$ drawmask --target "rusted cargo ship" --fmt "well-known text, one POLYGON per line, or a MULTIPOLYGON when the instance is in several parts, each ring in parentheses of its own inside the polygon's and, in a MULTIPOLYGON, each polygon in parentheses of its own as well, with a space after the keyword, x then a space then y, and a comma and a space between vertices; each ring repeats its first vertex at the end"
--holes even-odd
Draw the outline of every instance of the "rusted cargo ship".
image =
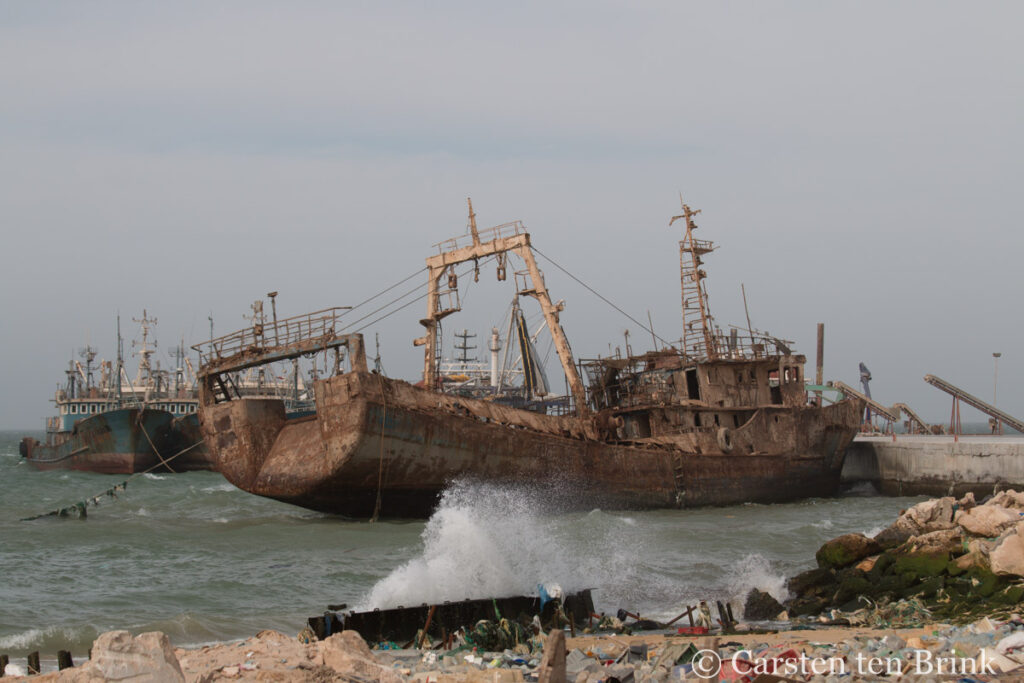
POLYGON ((695 212, 684 206, 685 234, 680 246, 684 333, 679 345, 639 355, 576 362, 559 321, 560 307, 552 303, 525 228, 517 221, 479 232, 470 206, 470 234, 438 245, 438 253, 428 259, 427 315, 421 322, 427 332, 414 343, 425 347, 423 382, 415 385, 368 371, 362 335, 345 332, 339 308, 254 326, 200 345, 200 421, 203 435, 226 479, 244 490, 308 508, 355 517, 424 517, 434 508, 442 491, 454 480, 463 478, 500 483, 548 485, 566 507, 637 509, 784 501, 836 493, 845 449, 856 432, 864 404, 854 398, 823 407, 808 396, 803 377, 804 356, 792 353, 783 341, 748 331, 749 344, 716 328, 708 307, 701 258, 714 247, 693 237, 695 212), (535 299, 543 313, 571 393, 567 415, 545 414, 502 405, 500 401, 446 394, 438 374, 439 321, 459 309, 456 265, 495 258, 500 281, 514 258, 524 267, 514 272, 517 296, 535 299), (335 375, 314 382, 316 412, 306 418, 286 420, 283 401, 238 396, 224 379, 243 369, 307 354, 334 350, 335 375))

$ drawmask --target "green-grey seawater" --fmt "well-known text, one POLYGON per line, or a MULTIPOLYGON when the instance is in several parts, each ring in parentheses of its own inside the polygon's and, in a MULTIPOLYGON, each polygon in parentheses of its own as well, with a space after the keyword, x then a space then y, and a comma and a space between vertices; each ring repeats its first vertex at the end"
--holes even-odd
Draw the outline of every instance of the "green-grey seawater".
POLYGON ((27 522, 20 519, 75 503, 103 492, 127 477, 65 471, 37 472, 24 463, 16 446, 23 433, 0 432, 0 652, 20 657, 35 649, 50 655, 63 648, 81 657, 98 634, 111 629, 166 631, 177 646, 238 639, 268 628, 297 633, 308 616, 323 612, 329 602, 368 608, 535 592, 537 583, 558 583, 567 591, 591 587, 599 609, 610 611, 623 607, 657 619, 673 616, 699 598, 730 599, 737 608, 751 586, 784 597, 784 577, 812 565, 819 544, 843 532, 878 530, 918 499, 853 495, 781 505, 751 505, 684 511, 559 513, 528 488, 453 486, 430 521, 366 523, 344 520, 246 494, 210 472, 134 476, 116 500, 102 499, 85 520, 49 517, 27 522))

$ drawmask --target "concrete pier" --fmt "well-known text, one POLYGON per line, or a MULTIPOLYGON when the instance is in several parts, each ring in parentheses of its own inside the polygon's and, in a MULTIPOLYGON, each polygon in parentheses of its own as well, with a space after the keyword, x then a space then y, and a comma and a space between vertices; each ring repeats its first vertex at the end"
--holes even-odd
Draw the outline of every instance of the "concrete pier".
POLYGON ((885 495, 903 495, 960 496, 970 490, 979 498, 1003 489, 1024 490, 1024 436, 961 435, 957 441, 953 436, 897 435, 895 439, 891 436, 857 436, 847 450, 841 479, 845 485, 868 480, 885 495))

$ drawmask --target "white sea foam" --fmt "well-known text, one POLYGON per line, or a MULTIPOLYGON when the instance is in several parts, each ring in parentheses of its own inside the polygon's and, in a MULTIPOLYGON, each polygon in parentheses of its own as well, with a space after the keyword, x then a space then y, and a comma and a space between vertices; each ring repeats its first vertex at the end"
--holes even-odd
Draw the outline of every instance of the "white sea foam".
POLYGON ((422 533, 423 553, 401 566, 371 588, 358 609, 380 608, 472 598, 535 594, 538 583, 558 583, 566 591, 615 585, 628 587, 634 585, 640 542, 630 522, 595 510, 585 515, 561 515, 551 503, 573 495, 555 483, 532 487, 483 484, 458 484, 448 490, 422 533))
POLYGON ((786 578, 772 562, 760 554, 750 554, 745 557, 732 568, 732 574, 728 582, 731 601, 741 608, 750 590, 757 589, 768 593, 778 600, 783 602, 788 596, 788 591, 786 587, 786 578))
MULTIPOLYGON (((63 626, 55 625, 41 629, 35 628, 8 635, 0 638, 0 652, 5 652, 11 650, 46 650, 66 647, 77 651, 79 645, 91 643, 97 634, 96 630, 90 626, 63 626)), ((7 674, 11 673, 10 664, 7 670, 7 674)))
POLYGON ((166 476, 162 476, 151 473, 144 473, 144 477, 148 479, 160 481, 166 479, 166 476))
POLYGON ((0 650, 15 649, 13 650, 26 649, 33 644, 38 642, 43 638, 48 635, 47 631, 52 629, 31 629, 19 633, 0 638, 0 650))
POLYGON ((205 493, 223 492, 227 492, 237 490, 236 487, 229 483, 225 482, 220 484, 212 486, 202 488, 199 490, 205 493))

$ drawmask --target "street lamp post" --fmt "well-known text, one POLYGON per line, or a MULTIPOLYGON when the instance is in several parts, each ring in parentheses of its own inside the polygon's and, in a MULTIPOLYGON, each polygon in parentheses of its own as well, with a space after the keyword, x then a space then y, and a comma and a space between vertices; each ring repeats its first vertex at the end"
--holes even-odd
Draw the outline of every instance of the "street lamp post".
MULTIPOLYGON (((997 407, 997 392, 998 370, 998 360, 1001 356, 1001 352, 993 352, 992 355, 994 359, 994 370, 993 393, 993 407, 997 407)), ((996 420, 997 434, 1002 434, 1002 426, 1001 421, 996 420)))

